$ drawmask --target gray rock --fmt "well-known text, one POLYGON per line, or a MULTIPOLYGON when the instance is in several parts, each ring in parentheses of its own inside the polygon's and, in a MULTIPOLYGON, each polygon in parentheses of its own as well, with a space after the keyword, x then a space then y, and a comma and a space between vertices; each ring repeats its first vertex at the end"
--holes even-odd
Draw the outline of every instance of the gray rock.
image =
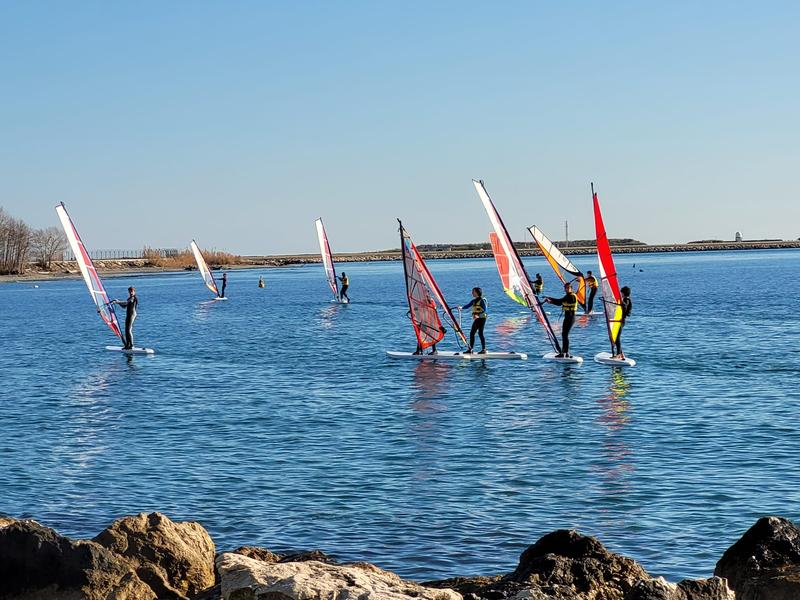
POLYGON ((734 590, 737 600, 797 600, 800 596, 800 528, 787 519, 778 517, 765 517, 758 520, 738 541, 725 552, 716 566, 714 574, 728 579, 729 586, 734 590))
POLYGON ((215 546, 205 529, 197 523, 191 522, 176 523, 160 513, 142 514, 121 518, 95 537, 94 541, 128 561, 132 565, 140 579, 149 585, 161 600, 186 600, 215 584, 214 564, 215 546))
POLYGON ((133 569, 121 558, 94 542, 73 541, 34 521, 16 521, 0 528, 0 598, 12 598, 20 600, 155 600, 156 596, 150 588, 140 580, 133 569))
POLYGON ((268 564, 236 553, 222 553, 216 562, 221 581, 221 589, 224 600, 309 600, 313 599, 364 600, 462 600, 462 596, 452 590, 426 588, 418 584, 402 580, 399 576, 365 563, 346 565, 333 565, 317 561, 285 562, 268 564))
POLYGON ((728 587, 725 579, 715 577, 710 579, 694 580, 684 580, 677 584, 667 582, 662 578, 642 580, 636 583, 632 590, 625 596, 625 600, 735 600, 735 595, 728 587))

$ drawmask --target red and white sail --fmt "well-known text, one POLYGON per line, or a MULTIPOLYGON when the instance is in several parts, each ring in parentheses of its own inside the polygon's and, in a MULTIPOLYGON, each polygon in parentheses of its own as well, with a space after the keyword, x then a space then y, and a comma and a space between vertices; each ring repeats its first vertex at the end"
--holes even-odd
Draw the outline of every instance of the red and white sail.
POLYGON ((340 299, 339 294, 338 285, 332 253, 325 229, 321 218, 318 218, 315 222, 322 261, 326 274, 329 285, 336 300, 340 299))
POLYGON ((195 258, 197 265, 199 271, 207 288, 216 296, 220 296, 216 282, 198 246, 194 240, 192 240, 190 246, 195 258))
POLYGON ((598 198, 592 183, 593 204, 600 278, 600 285, 607 328, 613 355, 615 351, 615 344, 621 328, 623 311, 616 269, 614 263, 607 234, 604 224, 598 198))
POLYGON ((400 225, 401 247, 406 283, 409 312, 417 337, 420 349, 425 349, 439 342, 444 338, 445 332, 437 308, 437 301, 446 319, 453 328, 462 343, 466 344, 466 338, 460 326, 423 258, 400 221, 400 225))
POLYGON ((84 280, 101 318, 118 338, 123 339, 119 324, 113 307, 105 290, 95 267, 63 203, 54 208, 55 209, 62 225, 84 280))
POLYGON ((549 341, 556 353, 561 353, 560 346, 540 301, 533 291, 531 284, 520 257, 501 218, 488 194, 482 181, 473 180, 473 183, 486 211, 494 230, 495 238, 492 242, 494 252, 504 289, 508 295, 517 301, 521 298, 542 324, 549 341), (507 273, 502 272, 507 264, 507 273))

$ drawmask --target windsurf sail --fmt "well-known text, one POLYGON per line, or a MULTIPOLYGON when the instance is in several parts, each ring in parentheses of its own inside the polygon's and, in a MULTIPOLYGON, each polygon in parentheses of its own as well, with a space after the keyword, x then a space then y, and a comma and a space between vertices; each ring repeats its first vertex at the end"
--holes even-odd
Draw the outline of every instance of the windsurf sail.
POLYGON ((556 274, 563 283, 576 283, 576 295, 581 306, 586 306, 585 286, 586 287, 584 275, 544 234, 543 232, 534 225, 528 229, 546 259, 556 274))
POLYGON ((493 243, 493 249, 503 285, 508 295, 518 301, 517 297, 522 298, 525 304, 537 317, 544 329, 547 337, 556 353, 561 353, 560 346, 540 301, 533 291, 531 284, 520 257, 501 218, 488 194, 482 181, 472 180, 475 188, 483 204, 494 230, 495 239, 493 243), (504 277, 501 265, 507 265, 507 275, 504 277))
POLYGON ((606 322, 613 355, 615 351, 615 344, 620 331, 622 320, 622 306, 616 269, 614 264, 609 242, 604 224, 597 194, 592 183, 591 188, 592 192, 600 278, 600 285, 606 322))
POLYGON ((113 306, 110 302, 101 280, 91 259, 63 203, 55 207, 55 209, 63 227, 71 248, 84 280, 95 304, 99 315, 117 337, 123 341, 123 336, 113 306))
POLYGON ((198 246, 193 239, 190 246, 193 253, 200 273, 207 288, 219 298, 220 294, 214 278, 198 246))
POLYGON ((409 308, 409 314, 416 333, 420 349, 425 349, 442 340, 445 334, 445 330, 440 319, 436 304, 438 302, 446 319, 453 328, 462 343, 466 344, 466 338, 460 326, 434 278, 401 222, 398 220, 400 228, 401 246, 409 308))
POLYGON ((492 232, 489 234, 492 249, 498 271, 505 293, 515 301, 527 307, 527 302, 523 296, 517 293, 511 283, 511 268, 509 258, 504 251, 500 241, 496 233, 492 232))
POLYGON ((324 226, 321 218, 318 218, 315 222, 318 238, 323 265, 325 270, 329 285, 336 300, 340 299, 336 274, 331 250, 324 226))

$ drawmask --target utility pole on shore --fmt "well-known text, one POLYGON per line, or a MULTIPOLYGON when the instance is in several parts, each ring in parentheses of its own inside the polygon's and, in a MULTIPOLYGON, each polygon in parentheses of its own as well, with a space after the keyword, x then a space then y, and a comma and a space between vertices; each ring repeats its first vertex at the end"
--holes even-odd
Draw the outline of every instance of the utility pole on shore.
POLYGON ((565 247, 568 247, 569 243, 568 225, 568 221, 566 219, 565 222, 565 247))

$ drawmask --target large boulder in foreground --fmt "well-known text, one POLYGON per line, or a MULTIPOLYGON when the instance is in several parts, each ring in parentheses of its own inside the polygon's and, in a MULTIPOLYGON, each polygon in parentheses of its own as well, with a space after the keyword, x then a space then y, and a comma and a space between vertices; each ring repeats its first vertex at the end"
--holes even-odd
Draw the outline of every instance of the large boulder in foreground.
POLYGON ((725 579, 714 577, 709 579, 697 580, 684 580, 677 584, 668 582, 662 578, 644 580, 640 580, 625 597, 625 600, 736 600, 733 592, 728 587, 725 579))
POLYGON ((717 564, 714 572, 716 576, 727 578, 730 587, 734 590, 737 600, 797 600, 800 596, 800 528, 790 521, 779 517, 765 517, 758 520, 738 541, 725 552, 717 564))
POLYGON ((623 600, 639 580, 649 579, 648 574, 633 560, 608 551, 596 538, 582 535, 573 530, 558 530, 544 536, 523 552, 515 571, 503 577, 480 577, 460 578, 428 583, 432 587, 449 586, 469 600, 623 600))
POLYGON ((400 600, 462 600, 461 595, 449 589, 431 589, 403 580, 399 576, 365 563, 345 565, 334 565, 317 561, 267 563, 235 553, 223 553, 217 559, 216 565, 220 576, 223 600, 298 600, 317 599, 400 600))
POLYGON ((92 540, 121 556, 133 566, 139 578, 150 586, 160 600, 184 600, 214 585, 215 581, 214 567, 215 545, 206 530, 199 524, 192 522, 175 523, 161 513, 142 514, 120 518, 92 540))
POLYGON ((0 528, 0 598, 12 598, 20 600, 155 600, 156 596, 150 588, 140 580, 133 569, 122 559, 105 548, 92 542, 73 541, 34 521, 15 521, 0 528))

